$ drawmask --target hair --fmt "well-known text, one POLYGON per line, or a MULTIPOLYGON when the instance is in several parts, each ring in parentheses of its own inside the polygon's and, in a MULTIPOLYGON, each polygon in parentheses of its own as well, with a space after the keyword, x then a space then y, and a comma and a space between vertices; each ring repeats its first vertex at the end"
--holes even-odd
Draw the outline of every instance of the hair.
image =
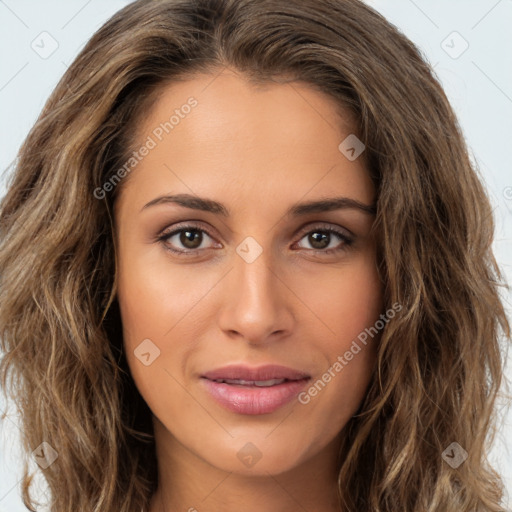
POLYGON ((22 501, 32 511, 36 510, 30 489, 34 474, 28 470, 29 454, 45 441, 59 454, 57 460, 42 471, 50 492, 51 512, 92 511, 138 512, 147 505, 157 486, 157 461, 150 411, 133 382, 124 356, 120 315, 116 295, 116 255, 113 206, 126 179, 99 200, 94 192, 108 182, 132 155, 137 121, 157 100, 165 85, 231 67, 255 84, 298 80, 328 95, 357 121, 354 131, 365 144, 365 161, 377 193, 374 229, 386 309, 396 302, 402 306, 401 314, 388 321, 380 339, 375 371, 357 414, 346 424, 339 459, 339 494, 346 511, 502 511, 503 483, 486 458, 496 431, 496 401, 503 379, 504 349, 510 339, 510 328, 499 293, 504 281, 491 249, 494 230, 492 211, 477 168, 470 159, 461 128, 437 78, 417 47, 381 15, 359 0, 138 0, 121 9, 94 34, 59 82, 20 149, 0 209, 0 297, 1 383, 20 413, 24 459, 22 501), (456 469, 443 460, 442 453, 454 441, 467 451, 467 460, 456 469))

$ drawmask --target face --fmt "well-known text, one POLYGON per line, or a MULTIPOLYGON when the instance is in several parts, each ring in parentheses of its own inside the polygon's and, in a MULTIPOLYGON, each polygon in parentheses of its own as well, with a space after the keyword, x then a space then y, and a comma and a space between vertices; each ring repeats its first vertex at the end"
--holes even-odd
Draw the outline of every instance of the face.
POLYGON ((375 243, 370 231, 375 216, 360 205, 372 205, 375 192, 362 159, 338 147, 351 133, 349 118, 340 116, 335 101, 304 84, 272 84, 260 88, 248 83, 243 76, 227 69, 217 77, 206 75, 168 86, 137 129, 141 149, 114 208, 118 250, 118 297, 122 320, 125 352, 133 379, 152 412, 158 453, 171 457, 180 451, 225 471, 257 475, 280 473, 297 467, 322 454, 335 455, 341 429, 356 412, 366 391, 375 362, 376 337, 363 344, 361 334, 378 320, 382 306, 381 284, 377 273, 375 243))

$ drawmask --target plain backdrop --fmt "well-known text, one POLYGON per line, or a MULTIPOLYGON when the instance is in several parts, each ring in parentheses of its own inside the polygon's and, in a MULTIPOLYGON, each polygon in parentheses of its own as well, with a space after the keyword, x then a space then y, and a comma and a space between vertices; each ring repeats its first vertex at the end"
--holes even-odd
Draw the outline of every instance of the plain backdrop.
MULTIPOLYGON (((417 44, 434 68, 457 114, 474 159, 478 163, 493 203, 496 222, 495 254, 508 282, 512 282, 512 155, 510 149, 512 142, 512 15, 512 0, 367 0, 371 4, 417 44)), ((0 170, 5 170, 15 158, 20 145, 36 119, 50 93, 68 66, 94 32, 115 12, 129 3, 125 0, 0 0, 0 170)), ((21 469, 18 442, 19 424, 11 406, 9 416, 0 425, 0 512, 20 512, 26 510, 19 497, 21 469)), ((508 494, 503 504, 507 510, 511 510, 512 480, 512 413, 506 400, 501 399, 499 406, 503 414, 500 431, 491 453, 491 459, 504 477, 508 494)), ((511 293, 503 292, 509 316, 511 312, 511 293)), ((36 487, 42 494, 45 490, 44 482, 40 476, 36 481, 36 487)), ((509 359, 507 374, 512 379, 512 367, 509 359)), ((0 411, 5 410, 6 404, 0 400, 0 411)), ((0 183, 0 195, 4 194, 4 185, 0 183)))

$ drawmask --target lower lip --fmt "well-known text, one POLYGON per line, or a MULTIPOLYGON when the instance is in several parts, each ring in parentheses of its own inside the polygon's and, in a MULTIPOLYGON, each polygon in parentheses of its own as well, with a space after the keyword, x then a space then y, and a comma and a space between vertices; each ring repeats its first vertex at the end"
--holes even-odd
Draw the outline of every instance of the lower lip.
POLYGON ((253 415, 272 413, 289 402, 300 393, 309 379, 307 378, 294 381, 287 381, 281 384, 267 387, 245 386, 241 386, 223 383, 219 383, 205 378, 201 378, 207 390, 214 399, 223 406, 232 411, 240 414, 253 415))

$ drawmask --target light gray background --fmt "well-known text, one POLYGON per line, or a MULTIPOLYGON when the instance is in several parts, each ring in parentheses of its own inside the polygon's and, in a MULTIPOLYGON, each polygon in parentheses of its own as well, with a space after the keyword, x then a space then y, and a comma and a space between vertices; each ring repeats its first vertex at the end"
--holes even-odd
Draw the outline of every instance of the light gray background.
MULTIPOLYGON (((510 150, 512 140, 512 0, 368 0, 368 2, 395 24, 421 48, 426 58, 433 66, 458 116, 474 158, 480 167, 495 209, 496 226, 495 253, 508 281, 512 283, 512 155, 510 150)), ((0 0, 0 169, 5 169, 14 159, 18 149, 58 80, 91 35, 115 12, 127 4, 128 0, 0 0)), ((17 445, 18 423, 11 406, 9 416, 0 426, 0 512, 20 512, 26 510, 19 496, 19 482, 21 475, 21 464, 17 445)), ((512 495, 512 410, 504 418, 491 457, 504 477, 508 493, 512 495)), ((509 316, 512 310, 510 293, 504 292, 509 316)), ((505 412, 510 404, 502 400, 499 407, 505 412)), ((512 368, 509 360, 506 374, 512 379, 512 368)), ((39 478, 37 487, 44 493, 44 482, 39 478)), ((511 509, 511 499, 508 495, 503 505, 511 509)), ((5 410, 5 403, 0 400, 0 410, 5 410)), ((0 184, 0 195, 5 192, 0 184)))

